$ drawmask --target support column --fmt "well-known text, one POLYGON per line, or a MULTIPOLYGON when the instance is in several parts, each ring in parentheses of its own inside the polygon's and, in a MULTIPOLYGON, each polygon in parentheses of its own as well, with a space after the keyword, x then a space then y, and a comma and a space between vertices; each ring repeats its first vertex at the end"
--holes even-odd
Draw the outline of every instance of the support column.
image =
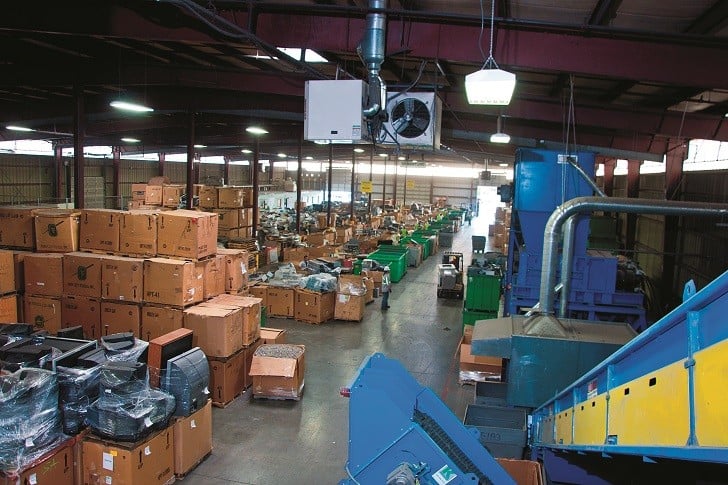
POLYGON ((300 234, 301 228, 301 204, 302 182, 302 158, 303 160, 302 152, 303 138, 299 138, 298 148, 297 152, 298 166, 296 181, 296 204, 295 208, 296 212, 296 232, 300 234))
POLYGON ((192 196, 194 188, 194 177, 195 175, 194 164, 195 148, 194 150, 195 128, 195 115, 193 112, 188 113, 188 138, 187 149, 186 184, 187 202, 186 206, 188 210, 193 208, 193 198, 192 196))
POLYGON ((260 143, 258 139, 256 138, 253 155, 253 158, 251 166, 252 172, 253 198, 253 213, 252 236, 254 239, 257 235, 258 214, 259 212, 258 206, 259 194, 259 161, 260 143))
POLYGON ((54 147, 54 167, 55 177, 54 196, 58 203, 64 198, 63 187, 65 176, 65 168, 63 159, 62 154, 62 148, 59 144, 54 147))
POLYGON ((158 175, 162 177, 164 176, 165 172, 165 162, 166 154, 163 152, 159 152, 158 155, 158 175))
POLYGON ((229 156, 225 156, 224 158, 223 173, 223 185, 229 185, 230 171, 230 163, 231 159, 229 156))
POLYGON ((370 162, 369 160, 370 167, 369 180, 371 188, 368 195, 368 199, 369 215, 371 216, 372 212, 372 208, 373 176, 373 158, 374 160, 373 146, 370 150, 370 162))
POLYGON ((327 194, 327 226, 332 228, 331 213, 331 201, 332 193, 333 171, 333 144, 329 144, 329 160, 328 171, 327 194))
POLYGON ((350 219, 354 220, 353 219, 354 215, 354 209, 355 185, 356 163, 356 152, 352 149, 352 166, 351 173, 350 196, 350 219))
POLYGON ((200 182, 201 166, 201 157, 199 153, 195 153, 194 164, 194 175, 193 180, 194 184, 199 184, 200 182))
POLYGON ((85 127, 84 98, 83 87, 78 84, 74 85, 74 94, 76 103, 74 121, 74 205, 76 209, 83 209, 85 205, 85 189, 84 178, 85 172, 84 149, 85 127))
POLYGON ((386 196, 387 171, 388 164, 388 160, 389 156, 385 156, 387 157, 384 157, 384 172, 383 176, 382 197, 382 213, 384 213, 384 209, 386 196))
MULTIPOLYGON (((627 187, 627 197, 632 198, 639 198, 640 182, 640 173, 639 173, 641 162, 640 160, 628 160, 627 187)), ((635 249, 637 214, 628 214, 627 219, 626 238, 625 245, 627 250, 633 250, 635 249)))
POLYGON ((406 207, 407 188, 408 176, 408 168, 406 165, 405 167, 404 181, 403 194, 403 202, 402 207, 406 207))
POLYGON ((430 180, 429 195, 429 199, 431 204, 434 204, 434 177, 432 176, 431 175, 430 180))
POLYGON ((395 162, 394 186, 393 189, 393 204, 395 207, 397 203, 397 199, 398 171, 399 162, 398 158, 395 162))
MULTIPOLYGON (((680 245, 679 241, 682 231, 680 231, 680 218, 675 216, 665 216, 663 248, 664 253, 663 260, 662 289, 663 301, 670 303, 679 303, 679 285, 674 284, 679 273, 677 253, 680 245)), ((687 143, 680 142, 665 154, 666 169, 665 174, 665 200, 678 200, 682 199, 681 186, 683 175, 683 163, 687 156, 687 143)))
POLYGON ((614 188, 614 173, 616 165, 616 159, 605 159, 603 163, 604 166, 603 189, 606 196, 611 197, 613 196, 614 188))
POLYGON ((112 148, 112 194, 114 198, 114 208, 119 209, 123 209, 120 197, 121 196, 120 189, 120 158, 121 152, 120 147, 116 146, 112 148))

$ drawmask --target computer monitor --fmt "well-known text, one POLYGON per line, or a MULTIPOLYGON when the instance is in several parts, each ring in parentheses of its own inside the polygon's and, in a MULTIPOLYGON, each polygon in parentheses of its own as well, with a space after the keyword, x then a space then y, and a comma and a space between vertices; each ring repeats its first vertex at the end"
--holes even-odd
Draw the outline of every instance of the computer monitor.
POLYGON ((207 401, 209 393, 209 368, 206 356, 198 346, 186 352, 168 360, 162 383, 162 389, 176 398, 175 416, 188 416, 204 406, 207 401))

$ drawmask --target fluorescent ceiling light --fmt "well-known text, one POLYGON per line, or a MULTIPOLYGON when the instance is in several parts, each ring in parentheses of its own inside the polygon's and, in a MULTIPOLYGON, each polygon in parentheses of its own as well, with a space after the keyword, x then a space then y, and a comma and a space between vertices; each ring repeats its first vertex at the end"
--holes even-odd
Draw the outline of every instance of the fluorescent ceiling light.
POLYGON ((110 103, 110 106, 120 110, 132 112, 153 112, 154 110, 153 108, 143 105, 135 103, 119 100, 115 100, 110 103))
POLYGON ((139 143, 140 141, 141 140, 136 138, 130 137, 123 137, 122 136, 121 141, 128 143, 139 143))
POLYGON ((498 132, 491 135, 490 140, 491 143, 506 144, 510 142, 510 135, 503 133, 498 132))
POLYGON ((285 158, 288 156, 284 153, 279 153, 276 155, 280 158, 285 158))
POLYGON ((308 160, 312 160, 315 159, 311 156, 306 156, 305 159, 308 160))
POLYGON ((314 143, 317 144, 322 145, 326 145, 330 144, 330 141, 326 140, 315 140, 314 143))
POLYGON ((387 155, 389 154, 384 153, 380 153, 379 156, 384 158, 389 156, 387 155))
POLYGON ((510 165, 507 163, 499 163, 499 166, 502 167, 507 167, 510 165))
POLYGON ((482 105, 507 105, 510 103, 516 82, 516 75, 500 69, 482 69, 466 76, 465 81, 465 85, 466 93, 469 104, 482 105))
POLYGON ((357 153, 364 153, 365 151, 364 149, 360 148, 354 148, 354 150, 353 151, 357 153))
POLYGON ((246 128, 246 132, 247 132, 251 134, 258 135, 269 134, 268 130, 265 129, 261 127, 255 126, 250 126, 246 128))
POLYGON ((398 159, 400 161, 405 161, 406 159, 406 157, 404 156, 399 156, 398 159))
MULTIPOLYGON (((303 57, 303 61, 310 63, 325 63, 329 62, 328 60, 316 52, 310 49, 306 49, 303 57)), ((278 47, 279 50, 293 58, 301 61, 301 48, 292 48, 278 47)))
POLYGON ((192 146, 195 148, 207 148, 207 145, 200 144, 196 144, 192 146))
POLYGON ((245 154, 249 154, 253 153, 252 150, 248 149, 242 149, 241 152, 245 154))
POLYGON ((13 131, 26 132, 34 132, 35 130, 25 127, 13 125, 9 125, 5 127, 7 128, 6 129, 13 131))

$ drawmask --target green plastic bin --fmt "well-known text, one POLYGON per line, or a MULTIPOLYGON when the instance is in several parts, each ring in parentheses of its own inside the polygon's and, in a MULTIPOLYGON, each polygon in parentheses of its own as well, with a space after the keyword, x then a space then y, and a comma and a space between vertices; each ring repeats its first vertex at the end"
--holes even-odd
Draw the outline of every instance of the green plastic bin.
POLYGON ((399 282, 405 275, 407 267, 407 248, 403 247, 391 246, 396 247, 401 251, 397 251, 382 249, 386 246, 382 246, 367 257, 374 260, 381 265, 390 267, 390 276, 393 283, 399 282))
POLYGON ((500 303, 501 289, 501 276, 487 275, 467 275, 467 281, 465 303, 465 309, 485 312, 498 312, 500 303))

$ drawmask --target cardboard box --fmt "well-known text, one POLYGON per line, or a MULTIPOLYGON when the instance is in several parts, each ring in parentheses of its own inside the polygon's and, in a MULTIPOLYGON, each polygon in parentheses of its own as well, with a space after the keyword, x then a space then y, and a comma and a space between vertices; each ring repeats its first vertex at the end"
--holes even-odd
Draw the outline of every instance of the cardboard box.
POLYGON ((13 259, 14 273, 15 291, 23 293, 25 289, 24 266, 25 256, 29 255, 34 253, 22 250, 13 250, 11 251, 13 259))
POLYGON ((208 259, 197 264, 201 266, 203 274, 203 283, 204 299, 209 299, 225 292, 225 259, 223 255, 216 255, 208 259))
POLYGON ((158 214, 158 254, 191 259, 200 259, 217 253, 217 214, 187 210, 177 210, 158 214))
POLYGON ((213 212, 217 213, 219 217, 219 230, 227 229, 231 229, 243 227, 252 226, 253 224, 252 220, 253 216, 251 208, 239 208, 235 209, 215 209, 213 212))
POLYGON ((141 308, 138 304, 129 303, 106 301, 101 302, 101 320, 100 327, 102 336, 125 332, 132 332, 137 338, 141 338, 141 308))
POLYGON ((218 229, 218 237, 225 239, 243 239, 252 237, 252 226, 243 227, 230 229, 218 229))
POLYGON ((252 297, 261 299, 261 307, 265 307, 268 314, 270 314, 270 309, 268 305, 268 285, 262 284, 258 284, 248 288, 248 291, 252 297))
MULTIPOLYGON (((253 393, 257 396, 290 399, 299 399, 302 394, 304 384, 305 364, 305 346, 297 345, 303 351, 297 359, 289 358, 266 357, 258 355, 253 355, 249 373, 252 378, 253 393)), ((261 345, 258 351, 266 347, 261 345)))
POLYGON ((67 328, 77 326, 82 326, 85 339, 95 340, 101 337, 100 301, 97 299, 79 296, 70 296, 64 295, 62 299, 61 317, 62 321, 61 328, 67 328))
POLYGON ((162 201, 162 205, 166 207, 171 207, 175 208, 179 207, 181 197, 185 194, 186 190, 186 185, 163 185, 162 201))
POLYGON ((184 314, 184 309, 164 306, 157 306, 149 304, 143 304, 141 314, 141 339, 149 341, 176 330, 183 328, 184 314))
POLYGON ((217 193, 218 201, 217 208, 243 208, 245 204, 245 190, 241 187, 217 187, 217 193))
POLYGON ((544 485, 543 479, 542 466, 538 461, 535 461, 510 459, 506 458, 495 458, 504 469, 514 480, 519 485, 544 485))
POLYGON ((184 311, 184 327, 194 331, 194 345, 200 347, 206 355, 216 357, 228 357, 232 355, 243 347, 242 322, 241 310, 237 308, 216 306, 207 304, 197 305, 184 311))
POLYGON ((361 296, 338 293, 336 296, 334 318, 338 320, 355 321, 361 321, 364 315, 366 300, 366 295, 361 296))
POLYGON ((19 289, 16 279, 16 266, 15 257, 13 251, 0 250, 0 294, 3 294, 18 291, 23 289, 21 286, 19 289))
POLYGON ((11 294, 0 297, 0 323, 17 323, 20 321, 18 313, 18 300, 17 295, 11 294))
POLYGON ((199 193, 199 206, 202 208, 213 209, 218 207, 218 196, 217 187, 213 186, 206 186, 201 187, 199 193))
POLYGON ((209 358, 208 361, 210 372, 210 387, 213 403, 220 405, 226 405, 241 393, 246 387, 247 374, 246 359, 246 350, 242 349, 227 359, 209 358))
POLYGON ((338 280, 337 293, 342 294, 353 294, 360 295, 366 292, 366 287, 364 281, 366 276, 351 274, 340 274, 338 280))
POLYGON ((75 439, 70 439, 35 459, 29 466, 17 471, 0 472, 0 485, 74 485, 74 445, 75 439))
POLYGON ((336 228, 336 244, 343 244, 349 241, 353 236, 353 230, 349 227, 344 228, 336 228))
POLYGON ((33 212, 34 208, 24 207, 0 207, 0 246, 19 248, 31 250, 35 250, 35 229, 33 212))
POLYGON ((55 296, 60 297, 63 293, 63 255, 58 253, 29 253, 24 259, 24 269, 25 291, 27 295, 36 295, 55 296))
POLYGON ((321 245, 323 246, 311 247, 308 248, 309 259, 316 259, 324 257, 329 257, 334 249, 334 246, 325 245, 321 245))
POLYGON ((80 212, 70 210, 52 209, 38 209, 33 211, 35 218, 35 227, 36 247, 39 252, 70 252, 79 250, 80 212))
POLYGON ((283 262, 294 262, 303 261, 304 257, 309 256, 309 252, 308 248, 304 247, 287 247, 283 249, 283 262))
POLYGON ((333 318, 336 299, 336 293, 333 292, 323 293, 297 288, 295 291, 295 319, 304 322, 318 324, 323 323, 333 318))
POLYGON ((111 442, 88 436, 84 438, 83 447, 83 485, 99 485, 103 484, 122 485, 142 484, 147 485, 162 485, 170 482, 174 474, 174 458, 173 451, 174 445, 173 428, 169 427, 140 442, 134 443, 127 443, 111 442))
POLYGON ((144 277, 143 287, 144 291, 143 302, 183 307, 202 301, 204 284, 202 276, 193 262, 160 258, 151 258, 144 261, 143 269, 144 277))
POLYGON ((364 278, 364 282, 367 289, 367 291, 365 299, 365 303, 368 304, 374 301, 374 289, 375 287, 373 279, 366 277, 368 278, 364 278))
POLYGON ((479 356, 472 355, 471 350, 471 343, 460 343, 460 363, 459 380, 461 383, 466 382, 473 382, 500 381, 503 369, 503 359, 499 357, 479 356))
POLYGON ((36 330, 45 330, 54 336, 62 327, 62 308, 61 297, 53 297, 26 295, 24 298, 24 316, 23 320, 27 323, 32 324, 36 330))
POLYGON ((98 209, 87 209, 82 211, 80 221, 80 240, 79 245, 80 249, 113 252, 118 252, 120 249, 120 226, 121 212, 116 210, 98 209))
POLYGON ((159 185, 147 185, 145 193, 144 203, 147 205, 157 206, 161 206, 164 200, 163 195, 163 186, 159 185))
POLYGON ((259 339, 244 349, 243 351, 245 355, 245 368, 244 385, 244 389, 246 389, 251 386, 252 386, 253 382, 252 377, 248 374, 252 364, 252 360, 255 352, 262 344, 262 340, 259 339))
POLYGON ((247 251, 234 249, 226 249, 220 248, 217 253, 224 257, 225 267, 225 291, 235 293, 242 291, 247 287, 248 279, 247 265, 248 263, 248 255, 247 251))
POLYGON ((86 296, 99 299, 102 295, 101 286, 101 278, 103 262, 102 256, 86 253, 76 252, 63 255, 63 281, 64 295, 86 296))
POLYGON ((174 475, 184 475, 197 466, 212 450, 212 421, 211 400, 206 405, 188 417, 177 419, 174 423, 174 475))
POLYGON ((248 297, 235 295, 224 294, 216 297, 209 301, 201 304, 200 306, 219 306, 225 308, 235 308, 241 311, 240 315, 242 328, 242 345, 247 346, 259 339, 260 335, 261 305, 261 299, 252 297, 248 297))
POLYGON ((281 317, 295 317, 295 309, 294 288, 289 288, 275 287, 269 286, 267 294, 268 302, 268 316, 281 317))
POLYGON ((101 276, 102 298, 110 300, 115 300, 140 303, 143 298, 143 259, 114 256, 108 256, 101 259, 102 271, 101 276))
POLYGON ((319 232, 317 233, 312 233, 306 236, 305 240, 309 246, 322 246, 325 244, 326 240, 323 233, 319 232))
POLYGON ((261 344, 281 344, 286 343, 286 329, 266 328, 261 328, 260 336, 261 344))
POLYGON ((147 184, 139 183, 131 184, 131 201, 138 201, 143 203, 145 200, 145 196, 146 192, 147 184))
POLYGON ((126 254, 145 256, 157 256, 157 213, 150 211, 128 211, 121 214, 120 245, 120 251, 126 254))

